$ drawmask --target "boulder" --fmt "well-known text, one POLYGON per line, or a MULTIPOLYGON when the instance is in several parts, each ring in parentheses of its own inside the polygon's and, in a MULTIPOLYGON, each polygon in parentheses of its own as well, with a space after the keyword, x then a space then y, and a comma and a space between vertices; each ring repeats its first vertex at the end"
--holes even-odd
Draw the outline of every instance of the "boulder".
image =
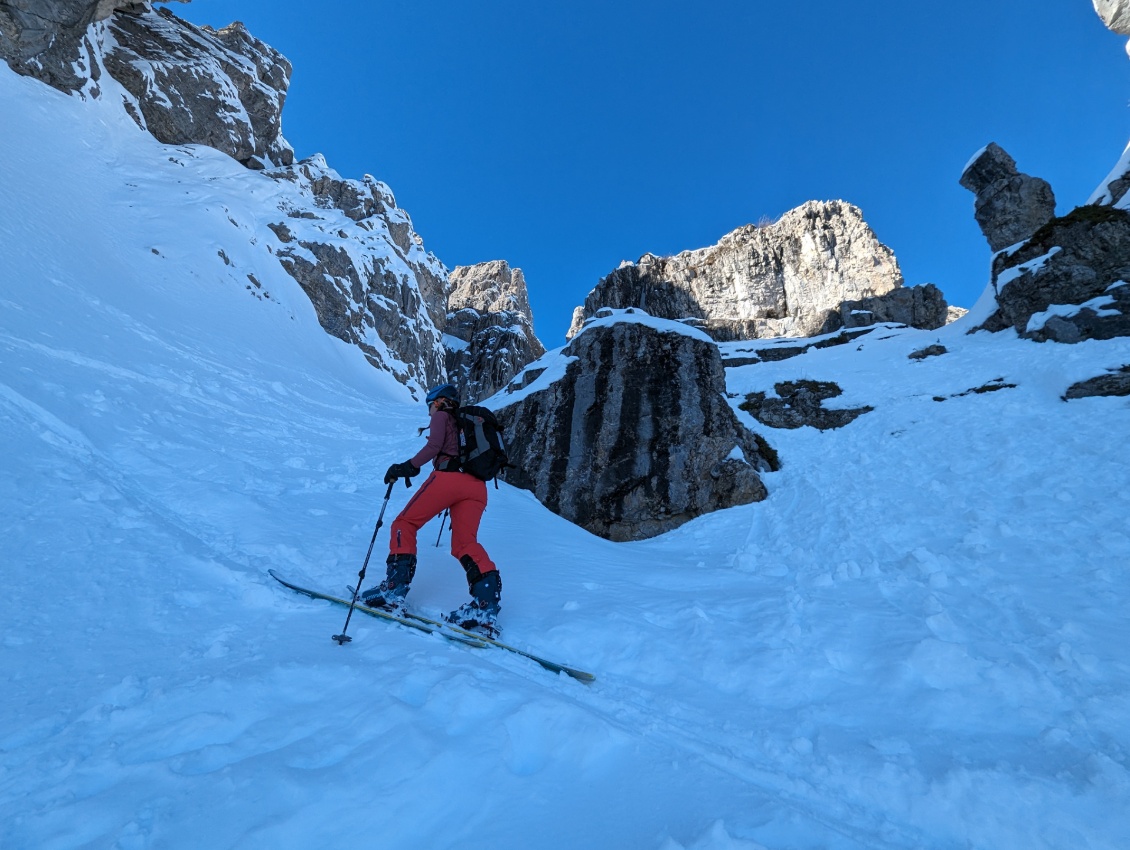
POLYGON ((1026 239, 1055 216, 1055 197, 1049 184, 1042 179, 1020 173, 1013 158, 997 144, 990 143, 973 157, 961 175, 960 184, 975 194, 975 217, 992 250, 997 252, 1026 239))
MULTIPOLYGON (((575 312, 570 338, 601 308, 640 308, 657 317, 686 321, 720 341, 786 336, 803 337, 824 334, 865 319, 856 307, 866 299, 880 298, 902 287, 903 279, 893 252, 879 241, 856 207, 841 201, 807 203, 783 215, 776 223, 745 226, 726 235, 714 246, 667 257, 646 255, 635 263, 625 263, 603 279, 575 312)), ((938 327, 939 305, 930 304, 927 317, 899 312, 914 326, 938 327)), ((906 306, 912 307, 927 300, 911 297, 906 306)))
POLYGON ((764 425, 775 428, 792 429, 808 426, 823 430, 835 429, 845 426, 860 416, 873 410, 871 406, 849 409, 831 409, 823 407, 823 401, 842 395, 841 387, 832 382, 807 380, 778 382, 774 387, 777 397, 769 397, 765 392, 750 393, 740 407, 764 425))
POLYGON ((866 297, 857 301, 845 301, 841 306, 841 314, 845 328, 867 327, 878 323, 894 323, 930 330, 939 328, 950 322, 950 309, 942 292, 932 283, 910 287, 900 287, 882 295, 866 297))
POLYGON ((1075 399, 1091 397, 1130 396, 1130 365, 1124 365, 1115 369, 1108 369, 1106 374, 1075 383, 1068 389, 1063 397, 1065 401, 1075 399))
POLYGON ((915 351, 908 355, 908 358, 914 360, 923 360, 935 356, 940 356, 949 352, 944 345, 935 343, 924 347, 915 351))
POLYGON ((530 365, 531 381, 523 374, 494 399, 516 469, 508 470, 507 480, 534 493, 551 510, 603 538, 619 541, 653 537, 708 512, 765 499, 767 492, 758 471, 771 468, 755 436, 742 425, 726 400, 722 365, 717 346, 703 334, 671 322, 658 322, 637 311, 592 322, 565 347, 530 365))
POLYGON ((458 387, 464 403, 472 403, 487 398, 508 384, 525 366, 545 353, 544 347, 534 332, 526 282, 521 269, 512 268, 504 261, 499 260, 468 266, 458 266, 450 273, 445 330, 446 363, 449 379, 458 387))

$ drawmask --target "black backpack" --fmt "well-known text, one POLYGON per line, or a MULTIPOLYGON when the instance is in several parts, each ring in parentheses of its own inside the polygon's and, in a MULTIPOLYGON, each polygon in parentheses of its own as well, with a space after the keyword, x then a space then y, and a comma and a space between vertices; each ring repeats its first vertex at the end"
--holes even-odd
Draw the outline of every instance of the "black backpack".
POLYGON ((500 426, 493 412, 485 407, 470 406, 459 408, 453 412, 459 434, 460 454, 458 461, 458 469, 485 481, 493 480, 509 463, 500 426))

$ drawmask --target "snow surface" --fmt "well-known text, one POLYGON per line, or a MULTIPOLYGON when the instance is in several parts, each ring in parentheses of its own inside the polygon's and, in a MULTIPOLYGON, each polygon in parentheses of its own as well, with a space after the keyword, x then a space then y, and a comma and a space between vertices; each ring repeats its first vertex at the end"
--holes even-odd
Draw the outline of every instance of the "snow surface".
MULTIPOLYGON (((0 501, 6 592, 0 598, 5 686, 0 702, 0 848, 657 848, 664 850, 927 848, 1125 848, 1130 846, 1130 604, 1126 398, 1060 401, 1068 385, 1130 362, 1130 340, 1036 345, 1010 333, 966 335, 967 319, 935 332, 883 329, 852 343, 727 372, 734 403, 783 379, 835 380, 845 389, 835 406, 874 405, 875 411, 836 431, 758 429, 782 456, 766 502, 705 516, 653 541, 614 545, 583 532, 507 485, 492 494, 481 537, 504 573, 503 635, 509 642, 596 673, 587 686, 500 651, 468 648, 357 616, 351 645, 335 645, 344 610, 292 594, 265 576, 269 566, 337 592, 359 569, 384 492, 383 469, 416 450, 424 409, 356 350, 323 333, 303 292, 248 239, 270 239, 256 205, 272 203, 273 183, 212 151, 163 147, 134 128, 116 103, 70 99, 0 67, 4 122, 0 137, 0 501), (907 355, 937 341, 949 353, 912 362, 907 355), (247 291, 244 273, 254 273, 271 299, 247 291), (999 378, 1016 388, 967 394, 999 378)), ((430 614, 464 601, 463 575, 427 527, 412 600, 430 614)), ((409 495, 396 487, 389 516, 409 495)))

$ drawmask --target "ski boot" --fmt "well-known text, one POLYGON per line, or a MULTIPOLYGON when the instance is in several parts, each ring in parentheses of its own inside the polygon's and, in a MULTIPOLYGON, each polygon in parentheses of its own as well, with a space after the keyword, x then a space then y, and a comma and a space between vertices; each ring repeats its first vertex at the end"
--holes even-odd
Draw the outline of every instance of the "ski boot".
POLYGON ((390 554, 386 562, 386 578, 381 583, 362 592, 360 596, 361 603, 368 607, 394 612, 404 608, 404 598, 408 592, 415 572, 417 559, 415 554, 390 554))
POLYGON ((497 569, 482 575, 476 563, 468 556, 463 556, 461 562, 467 574, 468 584, 472 599, 447 615, 446 621, 466 630, 476 631, 493 639, 497 637, 500 631, 497 625, 497 617, 500 609, 501 579, 497 569))

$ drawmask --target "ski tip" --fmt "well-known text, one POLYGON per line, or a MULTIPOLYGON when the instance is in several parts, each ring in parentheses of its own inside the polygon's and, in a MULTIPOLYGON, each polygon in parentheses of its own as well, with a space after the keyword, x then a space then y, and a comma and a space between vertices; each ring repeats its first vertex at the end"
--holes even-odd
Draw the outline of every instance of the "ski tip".
POLYGON ((563 669, 562 672, 574 679, 587 684, 595 682, 596 678, 594 674, 570 668, 568 669, 563 669))

